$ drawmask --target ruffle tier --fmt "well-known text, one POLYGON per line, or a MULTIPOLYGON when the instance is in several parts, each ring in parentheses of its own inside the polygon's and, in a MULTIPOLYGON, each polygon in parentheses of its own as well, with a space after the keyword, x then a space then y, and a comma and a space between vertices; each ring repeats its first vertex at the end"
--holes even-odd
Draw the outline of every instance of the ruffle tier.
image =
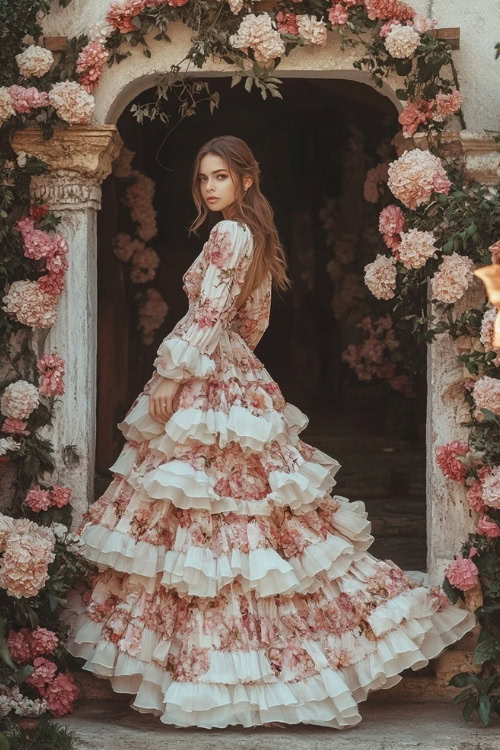
MULTIPOLYGON (((326 605, 319 600, 295 599, 284 605, 280 599, 257 599, 232 586, 228 602, 230 612, 234 601, 239 600, 238 613, 250 613, 264 626, 274 622, 274 630, 260 630, 260 642, 254 636, 250 647, 241 648, 241 643, 221 648, 220 638, 206 631, 207 613, 197 609, 201 600, 192 600, 190 616, 197 626, 178 631, 171 625, 162 637, 144 625, 137 615, 144 597, 137 585, 128 588, 107 621, 91 620, 84 605, 73 604, 76 622, 72 625, 76 635, 70 642, 70 652, 87 660, 84 668, 110 680, 114 691, 136 694, 132 707, 159 716, 164 724, 221 728, 231 725, 255 726, 272 721, 310 723, 339 728, 357 723, 360 719, 357 704, 373 690, 390 687, 400 680, 400 674, 406 668, 418 669, 475 626, 475 619, 472 613, 446 604, 443 609, 437 599, 422 587, 408 589, 381 603, 364 621, 368 629, 359 628, 359 623, 350 628, 332 624, 330 632, 323 627, 310 627, 317 608, 326 605), (119 610, 118 629, 122 629, 122 638, 109 634, 109 623, 116 634, 116 614, 119 610), (276 669, 276 651, 282 656, 280 669, 276 669), (130 628, 139 628, 131 640, 130 628), (262 642, 262 633, 267 632, 267 643, 262 642), (184 658, 190 666, 183 668, 184 658)), ((123 581, 111 581, 110 591, 123 591, 123 581)), ((236 628, 245 629, 245 614, 240 615, 236 628)), ((334 590, 326 587, 325 596, 334 598, 334 590)), ((361 569, 369 570, 372 563, 367 559, 361 569)), ((176 623, 177 611, 170 615, 170 623, 176 623)), ((217 624, 219 635, 223 635, 224 625, 217 624)), ((169 601, 171 611, 176 609, 175 600, 169 601)), ((364 578, 358 569, 358 582, 364 578)))

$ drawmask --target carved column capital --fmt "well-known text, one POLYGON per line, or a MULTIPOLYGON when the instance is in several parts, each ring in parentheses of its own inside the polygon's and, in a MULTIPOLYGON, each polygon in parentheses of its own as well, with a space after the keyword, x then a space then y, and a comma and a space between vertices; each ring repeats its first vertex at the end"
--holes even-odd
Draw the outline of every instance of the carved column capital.
POLYGON ((101 206, 101 182, 98 178, 85 175, 69 170, 59 169, 32 178, 30 187, 33 198, 48 205, 53 210, 77 210, 86 208, 99 210, 101 206))
POLYGON ((493 136, 485 132, 475 132, 463 130, 459 132, 451 131, 444 131, 439 134, 416 133, 412 138, 405 138, 400 131, 393 140, 399 157, 406 150, 411 150, 415 148, 426 150, 432 145, 444 159, 458 159, 462 161, 466 173, 472 178, 485 185, 492 185, 498 182, 500 178, 500 142, 495 140, 493 136))

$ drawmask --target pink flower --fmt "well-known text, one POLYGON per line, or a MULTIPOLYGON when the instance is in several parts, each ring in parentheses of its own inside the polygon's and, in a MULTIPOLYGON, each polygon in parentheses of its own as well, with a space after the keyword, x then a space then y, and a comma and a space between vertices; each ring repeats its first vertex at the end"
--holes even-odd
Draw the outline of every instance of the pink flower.
POLYGON ((432 290, 434 296, 437 300, 448 304, 456 302, 461 298, 468 288, 473 279, 473 274, 474 264, 472 260, 457 253, 451 253, 453 254, 444 256, 440 265, 431 282, 432 290))
POLYGON ((467 492, 467 500, 470 506, 473 511, 478 512, 482 511, 486 506, 482 499, 482 483, 479 481, 475 481, 468 487, 467 492))
POLYGON ((17 380, 6 387, 0 400, 0 411, 4 416, 22 420, 26 420, 38 406, 39 402, 39 396, 38 389, 32 384, 24 380, 17 380))
POLYGON ((492 256, 492 263, 496 264, 500 263, 500 240, 498 240, 488 248, 492 256))
POLYGON ((463 102, 463 98, 458 90, 454 90, 451 94, 438 93, 435 98, 436 106, 436 112, 438 116, 443 117, 453 114, 461 108, 463 102))
POLYGON ((26 429, 27 422, 21 420, 21 419, 9 417, 10 418, 5 419, 1 428, 2 431, 12 434, 16 434, 29 435, 31 430, 26 429))
POLYGON ((460 554, 456 555, 455 560, 448 565, 444 573, 452 586, 461 590, 466 591, 475 587, 479 583, 478 573, 478 569, 474 562, 470 559, 476 552, 475 548, 471 548, 468 558, 463 558, 460 554))
POLYGON ((71 488, 58 485, 54 485, 51 491, 51 500, 52 504, 59 508, 66 506, 69 502, 71 500, 72 492, 71 488))
POLYGON ((433 192, 448 193, 451 186, 440 159, 426 150, 415 149, 410 151, 406 151, 394 162, 389 165, 389 173, 388 186, 394 196, 398 199, 407 207, 413 209, 431 199, 433 192))
POLYGON ((80 74, 79 81, 88 91, 92 91, 97 85, 101 76, 104 64, 109 59, 109 52, 99 41, 91 41, 87 46, 82 49, 77 59, 76 66, 76 71, 80 74))
POLYGON ((33 656, 37 656, 51 653, 58 647, 59 640, 54 632, 42 627, 37 627, 31 634, 31 647, 33 656))
POLYGON ((19 322, 33 328, 50 328, 54 323, 57 316, 55 308, 57 300, 53 295, 47 293, 37 281, 21 280, 12 283, 7 294, 3 298, 4 305, 3 309, 8 313, 16 317, 19 322))
POLYGON ((496 509, 500 509, 500 467, 495 467, 489 471, 489 473, 484 478, 482 482, 482 501, 488 506, 496 509))
POLYGON ((31 206, 30 211, 30 217, 36 222, 42 220, 48 214, 49 210, 48 205, 44 204, 36 204, 31 206))
POLYGON ((327 43, 327 29, 322 19, 318 19, 313 15, 305 14, 297 15, 297 22, 300 36, 307 41, 314 45, 323 46, 327 43))
POLYGON ((76 81, 65 80, 54 83, 49 92, 49 102, 55 109, 59 117, 66 122, 70 124, 88 124, 90 121, 95 108, 95 102, 92 96, 81 84, 76 81))
POLYGON ((467 471, 466 467, 457 457, 466 455, 469 449, 468 445, 455 440, 448 444, 437 446, 435 453, 436 455, 436 460, 444 475, 449 478, 464 484, 467 471))
POLYGON ((387 183, 388 175, 388 167, 389 163, 386 161, 378 164, 376 167, 372 168, 367 172, 363 188, 363 192, 364 198, 367 202, 376 203, 383 194, 383 185, 387 183))
POLYGON ((276 20, 278 31, 281 33, 286 33, 294 35, 298 35, 298 28, 295 13, 279 11, 276 15, 276 20))
MULTIPOLYGON (((189 0, 168 0, 168 4, 172 7, 180 7, 186 4, 189 0)), ((160 1, 158 4, 162 4, 160 1)))
POLYGON ((29 635, 29 631, 25 628, 18 632, 11 630, 9 632, 7 640, 7 644, 9 652, 13 660, 17 664, 25 664, 29 662, 32 657, 30 645, 27 636, 29 635))
POLYGON ((391 19, 402 21, 412 20, 416 12, 409 6, 399 0, 365 0, 365 5, 368 13, 368 17, 372 20, 380 19, 384 20, 391 19))
POLYGON ((334 3, 329 10, 328 16, 332 26, 343 25, 348 21, 348 13, 346 8, 342 4, 338 3, 334 3))
POLYGON ((9 596, 20 598, 36 596, 45 583, 48 577, 48 566, 54 559, 53 549, 55 540, 53 532, 48 528, 39 526, 26 518, 12 519, 10 528, 7 534, 3 555, 0 561, 0 587, 4 588, 9 596))
POLYGON ((64 384, 63 380, 64 376, 65 364, 64 360, 56 354, 45 354, 37 363, 37 367, 41 376, 41 383, 39 388, 39 392, 44 395, 52 396, 64 394, 64 384))
POLYGON ((19 113, 30 113, 34 109, 40 108, 48 105, 48 94, 45 92, 40 92, 34 87, 27 88, 19 85, 11 85, 8 89, 13 103, 14 109, 19 113))
POLYGON ((435 239, 432 232, 421 231, 416 229, 411 229, 401 234, 398 250, 401 261, 406 268, 411 268, 416 269, 424 266, 427 260, 432 257, 436 258, 437 249, 434 244, 435 239))
POLYGON ((380 37, 385 39, 390 33, 394 25, 399 25, 399 21, 397 20, 391 19, 381 26, 380 30, 379 31, 379 35, 380 37))
POLYGON ((486 409, 500 415, 500 380, 486 376, 481 376, 475 383, 472 393, 477 409, 486 409))
POLYGON ((392 204, 382 209, 379 216, 379 230, 382 234, 391 236, 399 234, 405 229, 405 220, 403 212, 398 206, 392 204))
POLYGON ((138 31, 133 23, 133 18, 141 14, 144 10, 147 4, 146 0, 116 0, 111 5, 106 16, 106 21, 123 33, 138 31))
POLYGON ((65 276, 64 271, 60 273, 51 273, 40 276, 38 280, 38 286, 42 293, 56 300, 62 292, 64 288, 64 280, 65 276))
POLYGON ((483 515, 478 522, 476 528, 476 533, 486 536, 488 538, 495 538, 500 537, 500 526, 492 520, 487 516, 483 515))
POLYGON ((418 129, 421 124, 426 124, 432 119, 434 112, 434 102, 423 99, 416 99, 409 102, 402 112, 399 114, 398 121, 403 127, 403 133, 407 136, 412 136, 418 129))
POLYGON ((48 707, 52 714, 57 717, 62 716, 73 710, 73 701, 79 696, 79 689, 69 674, 65 673, 60 673, 52 681, 47 683, 40 691, 47 702, 48 707))
POLYGON ((26 504, 36 513, 47 510, 51 504, 50 491, 41 489, 38 485, 28 491, 26 498, 26 504))
POLYGON ((41 692, 45 689, 48 684, 52 682, 57 671, 57 666, 52 662, 42 657, 39 656, 34 659, 33 665, 35 668, 34 672, 26 679, 26 682, 36 688, 41 692))
POLYGON ((365 283, 374 296, 380 299, 392 299, 395 293, 397 273, 394 258, 377 254, 376 260, 365 266, 365 283))

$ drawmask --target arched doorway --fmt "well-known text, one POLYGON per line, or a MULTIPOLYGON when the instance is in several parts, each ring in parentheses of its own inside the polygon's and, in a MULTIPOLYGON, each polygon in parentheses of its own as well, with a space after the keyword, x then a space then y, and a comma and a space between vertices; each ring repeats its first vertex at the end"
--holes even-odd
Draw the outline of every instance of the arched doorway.
MULTIPOLYGON (((187 228, 194 215, 189 186, 191 162, 198 146, 216 134, 231 133, 245 139, 255 152, 263 173, 263 189, 274 207, 279 231, 288 256, 294 289, 282 297, 274 295, 271 324, 256 352, 283 390, 286 399, 297 405, 311 418, 303 438, 338 459, 341 464, 336 491, 367 503, 377 537, 376 556, 391 557, 405 568, 425 570, 425 446, 388 430, 386 405, 380 403, 377 389, 357 384, 340 361, 353 329, 370 294, 363 289, 362 270, 380 248, 377 226, 378 207, 364 199, 363 191, 367 170, 396 155, 389 143, 397 128, 397 112, 391 101, 366 84, 347 80, 320 78, 287 78, 282 85, 283 100, 264 101, 238 87, 230 91, 227 78, 210 79, 211 90, 223 90, 221 107, 212 115, 202 112, 186 121, 163 142, 166 127, 158 121, 139 125, 126 107, 117 124, 126 146, 136 153, 134 166, 155 180, 159 231, 152 244, 162 260, 153 286, 161 290, 169 305, 169 317, 149 348, 140 345, 135 327, 133 293, 124 265, 112 254, 113 236, 127 227, 127 210, 120 202, 120 189, 114 176, 105 182, 103 209, 99 218, 99 308, 97 469, 101 477, 97 495, 111 478, 106 470, 118 453, 123 439, 115 426, 151 374, 152 363, 158 343, 187 309, 181 287, 182 274, 200 250, 208 230, 201 231, 199 239, 187 236, 187 228), (326 270, 335 253, 348 251, 354 259, 347 267, 358 283, 353 299, 341 301, 343 285, 326 270), (334 202, 335 233, 343 245, 336 248, 328 229, 328 211, 334 202)), ((138 104, 151 98, 152 93, 146 90, 133 101, 138 104)))

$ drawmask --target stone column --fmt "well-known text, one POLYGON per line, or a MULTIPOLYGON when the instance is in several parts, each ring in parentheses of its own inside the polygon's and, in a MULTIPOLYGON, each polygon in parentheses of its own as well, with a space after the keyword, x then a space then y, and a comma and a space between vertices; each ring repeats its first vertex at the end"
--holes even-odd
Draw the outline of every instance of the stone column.
MULTIPOLYGON (((464 490, 455 482, 444 477, 435 460, 436 446, 456 440, 466 440, 468 431, 461 424, 469 418, 463 399, 463 368, 457 360, 458 352, 455 342, 445 335, 440 335, 428 346, 427 375, 428 389, 426 439, 427 465, 426 471, 428 570, 430 586, 442 583, 444 569, 461 547, 462 542, 475 527, 466 499, 464 490)), ((484 132, 478 134, 464 130, 460 132, 445 131, 435 138, 421 132, 409 140, 400 134, 393 140, 399 155, 405 150, 414 148, 427 149, 432 141, 433 146, 439 146, 439 152, 444 160, 451 159, 460 161, 468 175, 482 184, 494 185, 500 179, 500 144, 484 132)), ((455 306, 456 316, 467 308, 481 306, 485 300, 484 286, 476 280, 464 297, 455 306)), ((439 312, 432 307, 432 311, 439 318, 439 312)))
POLYGON ((62 219, 60 230, 67 241, 69 248, 65 288, 58 303, 56 323, 49 331, 38 354, 53 352, 58 353, 66 362, 65 394, 56 401, 53 433, 47 436, 52 440, 55 450, 56 472, 52 481, 71 487, 73 492, 74 522, 75 527, 93 499, 96 425, 97 295, 97 248, 96 219, 101 197, 101 183, 110 172, 113 159, 117 158, 122 142, 114 125, 73 127, 56 132, 53 138, 46 141, 36 129, 27 129, 16 134, 13 145, 15 151, 37 156, 49 165, 49 173, 32 179, 31 188, 33 197, 49 205, 62 219), (67 446, 74 446, 80 460, 76 466, 67 465, 67 446))

